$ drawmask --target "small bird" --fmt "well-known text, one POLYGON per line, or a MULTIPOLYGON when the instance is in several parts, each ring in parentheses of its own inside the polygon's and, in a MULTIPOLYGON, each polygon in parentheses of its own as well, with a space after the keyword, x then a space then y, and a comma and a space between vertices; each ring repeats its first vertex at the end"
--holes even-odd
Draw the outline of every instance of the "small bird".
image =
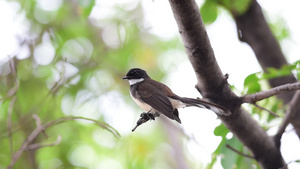
MULTIPOLYGON (((150 116, 146 119, 154 119, 162 114, 173 120, 175 120, 179 123, 181 123, 177 109, 192 106, 209 109, 219 115, 226 116, 230 116, 231 112, 226 108, 217 104, 206 101, 202 99, 196 99, 184 97, 181 97, 172 92, 170 88, 164 84, 154 80, 149 77, 147 73, 143 70, 139 68, 134 68, 129 70, 125 77, 122 79, 128 79, 130 86, 130 94, 132 98, 143 110, 147 112, 146 115, 150 116)), ((141 117, 145 115, 146 114, 142 114, 141 117)))

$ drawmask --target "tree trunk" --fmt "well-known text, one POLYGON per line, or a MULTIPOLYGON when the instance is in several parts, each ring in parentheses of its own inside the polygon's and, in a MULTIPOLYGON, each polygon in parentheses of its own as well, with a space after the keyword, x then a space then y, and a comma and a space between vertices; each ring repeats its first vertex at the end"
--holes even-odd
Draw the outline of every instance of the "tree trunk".
POLYGON ((222 73, 216 61, 213 50, 210 44, 199 10, 199 8, 194 0, 169 0, 175 18, 189 59, 195 71, 197 79, 197 83, 196 88, 199 90, 203 97, 208 99, 211 101, 226 107, 234 114, 229 117, 219 117, 228 129, 230 129, 235 136, 246 146, 250 149, 256 159, 264 169, 270 169, 279 168, 285 165, 285 163, 273 139, 266 134, 266 133, 257 123, 245 110, 241 108, 241 99, 233 93, 227 83, 226 78, 222 73))

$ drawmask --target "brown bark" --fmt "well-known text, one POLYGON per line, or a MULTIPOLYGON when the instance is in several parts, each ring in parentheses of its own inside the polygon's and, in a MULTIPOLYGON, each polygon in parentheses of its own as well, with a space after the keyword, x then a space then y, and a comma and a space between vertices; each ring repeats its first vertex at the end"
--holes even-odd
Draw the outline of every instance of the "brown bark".
POLYGON ((254 103, 261 100, 265 99, 269 97, 281 94, 285 92, 290 91, 300 90, 300 82, 296 82, 296 83, 281 85, 268 90, 255 93, 254 94, 246 95, 241 98, 243 103, 254 103))
MULTIPOLYGON (((266 73, 270 67, 279 69, 284 65, 288 64, 286 60, 276 39, 272 33, 263 15, 262 10, 260 6, 256 0, 252 0, 252 2, 248 9, 245 13, 241 15, 236 15, 232 10, 232 15, 234 16, 239 34, 240 40, 247 43, 253 50, 258 61, 263 69, 266 73)), ((291 74, 292 75, 272 79, 268 80, 271 87, 277 87, 277 86, 289 83, 293 83, 297 81, 295 77, 291 74)), ((300 138, 300 103, 293 109, 299 110, 295 113, 294 119, 290 122, 294 127, 299 138, 300 138)), ((289 92, 285 92, 278 95, 277 96, 284 101, 285 104, 288 104, 294 95, 294 91, 289 92)))
POLYGON ((213 50, 211 46, 202 20, 200 14, 198 6, 194 0, 169 0, 172 9, 187 53, 190 61, 195 71, 196 75, 198 81, 196 87, 201 93, 203 97, 207 98, 214 102, 226 107, 234 114, 229 117, 219 117, 222 121, 242 143, 250 149, 256 159, 264 169, 268 169, 281 168, 285 163, 280 152, 277 148, 273 139, 266 134, 266 133, 257 123, 245 110, 241 108, 241 100, 231 90, 229 86, 226 82, 226 78, 222 73, 215 59, 213 50))
MULTIPOLYGON (((239 16, 234 16, 239 33, 239 39, 242 41, 247 43, 253 50, 258 61, 263 69, 266 73, 270 67, 280 69, 284 65, 288 64, 286 60, 276 39, 272 33, 263 15, 261 8, 257 2, 254 0, 253 1, 248 10, 243 14, 239 16)), ((272 88, 283 84, 296 82, 295 76, 290 75, 288 76, 280 77, 268 80, 272 88)), ((294 92, 286 92, 277 96, 282 99, 287 104, 291 99, 294 92)))

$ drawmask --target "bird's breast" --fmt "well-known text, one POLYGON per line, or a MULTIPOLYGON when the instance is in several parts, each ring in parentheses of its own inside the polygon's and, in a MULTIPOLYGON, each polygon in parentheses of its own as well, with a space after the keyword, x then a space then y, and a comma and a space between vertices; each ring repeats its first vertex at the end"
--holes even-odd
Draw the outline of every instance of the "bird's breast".
POLYGON ((139 104, 139 108, 140 107, 145 111, 147 112, 153 108, 148 104, 134 97, 130 91, 130 94, 132 98, 136 103, 138 106, 139 104))

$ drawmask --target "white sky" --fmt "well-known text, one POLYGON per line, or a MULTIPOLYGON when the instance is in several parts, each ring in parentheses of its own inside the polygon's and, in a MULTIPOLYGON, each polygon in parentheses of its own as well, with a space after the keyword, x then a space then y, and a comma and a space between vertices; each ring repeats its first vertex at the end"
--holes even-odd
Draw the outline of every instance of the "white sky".
MULTIPOLYGON (((243 81, 247 75, 261 70, 251 49, 245 44, 239 42, 237 38, 235 24, 227 13, 223 11, 215 23, 206 27, 218 62, 224 74, 229 73, 229 83, 235 85, 239 91, 243 89, 243 81), (232 65, 233 61, 238 64, 232 65)), ((199 113, 198 108, 192 111, 192 108, 180 110, 180 116, 182 120, 182 126, 185 131, 196 138, 197 143, 192 141, 187 144, 188 151, 192 154, 195 159, 204 163, 209 163, 212 154, 221 139, 214 136, 213 131, 216 125, 220 124, 220 122, 213 113, 207 112, 199 113)), ((299 8, 300 4, 299 0, 280 1, 282 0, 260 0, 259 2, 265 11, 267 11, 267 19, 271 21, 276 21, 276 18, 280 17, 284 20, 290 31, 291 38, 282 42, 282 47, 290 63, 299 60, 300 48, 300 25, 299 21, 300 12, 299 8)), ((176 23, 170 8, 168 1, 160 0, 142 0, 145 11, 145 16, 151 32, 163 38, 169 38, 175 36, 179 36, 176 23)), ((1 24, 0 31, 0 46, 2 46, 0 53, 0 74, 3 61, 9 55, 13 54, 18 48, 17 44, 18 40, 15 38, 16 34, 23 34, 25 25, 21 25, 19 21, 21 18, 16 17, 14 10, 6 1, 0 1, 0 20, 1 24)), ((197 97, 197 93, 194 87, 196 80, 191 65, 185 58, 185 52, 179 58, 184 61, 179 64, 177 69, 163 81, 171 87, 173 91, 179 95, 191 97, 197 97)), ((287 162, 300 158, 300 145, 299 140, 293 132, 289 132, 283 135, 282 144, 282 154, 287 162)), ((112 15, 111 7, 115 4, 124 3, 137 0, 128 0, 124 1, 112 0, 102 0, 97 2, 97 7, 104 10, 94 10, 92 15, 112 15)), ((110 117, 114 124, 120 124, 116 128, 124 134, 129 134, 136 117, 132 117, 132 112, 130 116, 131 123, 122 124, 120 120, 112 120, 115 119, 120 119, 107 111, 106 114, 110 117)), ((120 105, 128 113, 133 111, 132 108, 121 102, 120 105)), ((293 163, 288 166, 292 169, 300 168, 300 164, 293 163)), ((109 101, 111 97, 107 95, 106 106, 110 105, 109 101)), ((273 135, 276 131, 276 127, 270 131, 273 135)), ((173 57, 167 55, 165 60, 169 60, 173 57)), ((135 134, 141 134, 138 129, 135 134)), ((60 0, 55 1, 60 4, 60 0)), ((153 125, 151 122, 148 126, 153 125)), ((116 93, 111 94, 116 95, 116 93)))

